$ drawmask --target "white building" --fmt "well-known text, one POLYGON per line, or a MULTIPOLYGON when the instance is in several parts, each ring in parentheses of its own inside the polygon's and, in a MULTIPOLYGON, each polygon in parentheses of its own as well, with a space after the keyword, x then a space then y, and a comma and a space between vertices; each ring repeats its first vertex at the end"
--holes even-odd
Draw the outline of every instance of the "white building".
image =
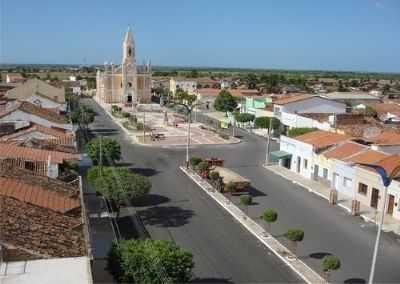
POLYGON ((170 91, 173 94, 175 94, 178 88, 183 90, 187 92, 192 95, 196 93, 195 92, 197 88, 197 81, 193 80, 179 79, 171 78, 169 83, 170 91))

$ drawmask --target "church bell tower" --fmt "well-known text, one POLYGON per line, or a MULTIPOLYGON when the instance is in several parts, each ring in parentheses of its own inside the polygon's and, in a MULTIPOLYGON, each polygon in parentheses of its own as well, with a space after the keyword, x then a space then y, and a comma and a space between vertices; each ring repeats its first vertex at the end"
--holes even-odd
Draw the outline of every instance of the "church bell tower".
POLYGON ((124 38, 123 45, 122 73, 122 90, 123 102, 134 105, 137 104, 137 74, 135 54, 135 48, 133 35, 130 26, 129 26, 124 38))

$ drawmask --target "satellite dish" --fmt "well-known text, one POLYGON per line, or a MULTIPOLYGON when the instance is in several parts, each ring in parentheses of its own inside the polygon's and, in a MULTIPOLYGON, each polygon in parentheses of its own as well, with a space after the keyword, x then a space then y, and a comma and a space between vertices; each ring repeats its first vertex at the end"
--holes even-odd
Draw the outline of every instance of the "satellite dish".
POLYGON ((363 132, 363 137, 368 139, 369 138, 373 138, 381 134, 381 132, 380 128, 372 126, 372 127, 365 128, 363 132))

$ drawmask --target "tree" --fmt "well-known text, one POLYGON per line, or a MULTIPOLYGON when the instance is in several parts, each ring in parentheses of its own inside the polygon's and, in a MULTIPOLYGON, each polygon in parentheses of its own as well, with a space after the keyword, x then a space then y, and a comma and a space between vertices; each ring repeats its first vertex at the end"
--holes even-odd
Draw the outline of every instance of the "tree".
POLYGON ((304 231, 300 229, 289 229, 285 235, 285 236, 291 243, 292 249, 294 253, 295 254, 296 254, 297 248, 297 243, 302 241, 304 237, 304 231))
POLYGON ((220 191, 222 183, 222 178, 219 173, 218 171, 212 171, 209 173, 209 177, 214 185, 217 189, 219 191, 220 191))
POLYGON ((214 102, 214 108, 218 111, 225 112, 225 113, 229 112, 233 112, 236 109, 237 105, 236 99, 231 95, 231 93, 226 90, 222 90, 217 97, 214 102))
POLYGON ((122 240, 118 245, 114 244, 108 256, 108 266, 119 281, 125 283, 152 283, 156 284, 167 283, 186 283, 192 278, 192 270, 194 266, 193 255, 189 252, 168 241, 162 240, 155 240, 149 239, 141 240, 130 239, 132 240, 122 240))
POLYGON ((271 231, 271 224, 277 221, 278 216, 277 212, 273 209, 266 209, 263 214, 262 217, 262 218, 266 223, 267 221, 269 231, 271 231))
POLYGON ((268 129, 269 127, 270 121, 271 119, 271 128, 274 130, 279 129, 280 125, 280 123, 279 119, 272 117, 256 117, 254 121, 255 127, 260 128, 268 129))
POLYGON ((89 124, 94 122, 95 117, 95 113, 92 109, 85 106, 81 106, 81 107, 74 109, 71 114, 71 119, 72 123, 77 123, 79 128, 87 129, 89 124))
POLYGON ((326 279, 328 283, 330 274, 332 271, 340 269, 341 265, 341 262, 339 258, 333 255, 328 255, 323 258, 322 263, 323 269, 326 275, 326 279))
POLYGON ((259 83, 257 76, 253 73, 248 73, 244 78, 243 80, 247 86, 248 89, 255 89, 257 85, 258 81, 259 83))
POLYGON ((235 120, 240 123, 245 123, 249 122, 254 121, 255 117, 255 115, 254 114, 246 113, 235 113, 234 116, 235 116, 235 120))
POLYGON ((114 204, 117 210, 118 217, 119 215, 121 203, 127 199, 130 200, 136 198, 140 198, 148 194, 151 188, 151 183, 146 177, 133 173, 128 168, 110 167, 97 166, 89 169, 87 176, 89 184, 99 193, 114 204))
POLYGON ((246 216, 248 213, 248 206, 252 204, 252 196, 249 194, 244 195, 240 196, 240 203, 245 206, 246 210, 246 216))
POLYGON ((89 141, 86 146, 85 151, 92 160, 96 163, 101 162, 105 164, 112 164, 116 162, 114 161, 120 160, 121 156, 121 152, 120 145, 117 140, 108 137, 104 137, 100 136, 89 141))

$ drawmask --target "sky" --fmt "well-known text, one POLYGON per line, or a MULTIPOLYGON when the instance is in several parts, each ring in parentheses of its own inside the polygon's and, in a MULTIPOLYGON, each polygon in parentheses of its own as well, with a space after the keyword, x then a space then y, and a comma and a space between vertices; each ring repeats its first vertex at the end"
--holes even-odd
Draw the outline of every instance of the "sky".
POLYGON ((340 0, 328 1, 306 0, 120 0, 59 0, 0 0, 0 63, 85 64, 102 64, 107 60, 119 65, 122 57, 122 41, 128 25, 133 27, 136 46, 137 63, 150 58, 153 65, 177 66, 231 67, 279 69, 339 70, 400 72, 400 0, 340 0))

